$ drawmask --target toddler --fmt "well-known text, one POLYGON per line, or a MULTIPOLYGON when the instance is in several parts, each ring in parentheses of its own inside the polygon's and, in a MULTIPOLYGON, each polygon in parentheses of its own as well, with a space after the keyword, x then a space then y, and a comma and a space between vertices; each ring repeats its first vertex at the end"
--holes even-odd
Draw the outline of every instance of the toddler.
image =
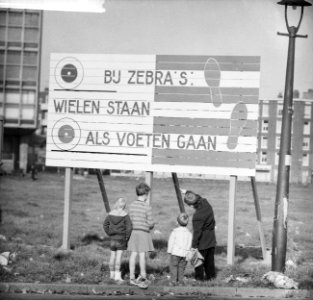
POLYGON ((192 239, 192 235, 189 229, 186 227, 189 219, 187 213, 181 213, 177 218, 177 222, 179 226, 172 231, 169 238, 168 245, 168 249, 167 251, 170 255, 170 270, 171 280, 173 284, 183 281, 184 273, 187 263, 186 257, 189 253, 191 248, 192 239))

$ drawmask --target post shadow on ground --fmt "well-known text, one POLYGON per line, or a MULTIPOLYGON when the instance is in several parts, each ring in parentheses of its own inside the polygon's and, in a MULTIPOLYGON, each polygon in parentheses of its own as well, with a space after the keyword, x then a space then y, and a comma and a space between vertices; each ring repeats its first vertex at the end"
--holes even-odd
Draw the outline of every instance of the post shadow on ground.
MULTIPOLYGON (((242 263, 243 262, 250 257, 255 259, 262 260, 263 260, 262 248, 260 247, 252 247, 246 246, 248 247, 240 246, 236 246, 235 249, 235 256, 241 257, 238 261, 238 263, 242 263)), ((215 253, 217 255, 223 254, 227 254, 227 246, 225 245, 218 246, 220 245, 216 246, 215 253)))

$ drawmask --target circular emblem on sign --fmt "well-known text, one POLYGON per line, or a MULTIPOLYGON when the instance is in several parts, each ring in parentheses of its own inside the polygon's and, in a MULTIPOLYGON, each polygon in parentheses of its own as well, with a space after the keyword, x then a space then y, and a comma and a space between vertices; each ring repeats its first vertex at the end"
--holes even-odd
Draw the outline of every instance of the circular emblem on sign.
POLYGON ((68 83, 72 83, 77 77, 78 71, 77 73, 77 68, 72 64, 66 64, 61 70, 61 77, 63 80, 64 81, 68 83))
POLYGON ((71 150, 77 146, 80 140, 81 136, 81 132, 80 128, 78 124, 75 120, 66 117, 59 120, 54 124, 52 131, 52 138, 54 143, 59 149, 64 150, 71 150))
POLYGON ((84 70, 82 65, 79 60, 73 57, 67 57, 59 61, 55 69, 55 79, 59 86, 65 89, 71 89, 75 88, 81 84, 84 74, 84 70))
POLYGON ((75 132, 73 127, 69 125, 65 125, 61 126, 58 132, 58 137, 60 141, 64 143, 68 143, 72 142, 75 137, 75 132))

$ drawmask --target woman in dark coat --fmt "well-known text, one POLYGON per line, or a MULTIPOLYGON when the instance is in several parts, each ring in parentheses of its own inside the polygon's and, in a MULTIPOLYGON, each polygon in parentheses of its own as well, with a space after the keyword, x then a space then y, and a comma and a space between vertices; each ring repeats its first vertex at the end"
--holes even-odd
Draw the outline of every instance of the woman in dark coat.
POLYGON ((192 206, 195 210, 192 220, 193 227, 193 231, 192 248, 196 249, 200 252, 204 259, 203 264, 195 268, 195 279, 200 280, 204 280, 204 274, 206 275, 206 279, 210 280, 216 277, 215 269, 214 254, 216 245, 215 224, 214 213, 212 207, 206 199, 201 197, 200 195, 196 194, 191 191, 186 191, 184 201, 187 205, 192 206))

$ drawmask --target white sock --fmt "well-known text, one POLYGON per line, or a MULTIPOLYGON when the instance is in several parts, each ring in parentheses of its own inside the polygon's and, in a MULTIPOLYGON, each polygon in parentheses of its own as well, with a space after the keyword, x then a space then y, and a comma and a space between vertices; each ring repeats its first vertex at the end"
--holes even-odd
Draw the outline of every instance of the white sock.
POLYGON ((122 281, 124 280, 121 278, 121 272, 119 271, 115 271, 115 280, 122 281))

